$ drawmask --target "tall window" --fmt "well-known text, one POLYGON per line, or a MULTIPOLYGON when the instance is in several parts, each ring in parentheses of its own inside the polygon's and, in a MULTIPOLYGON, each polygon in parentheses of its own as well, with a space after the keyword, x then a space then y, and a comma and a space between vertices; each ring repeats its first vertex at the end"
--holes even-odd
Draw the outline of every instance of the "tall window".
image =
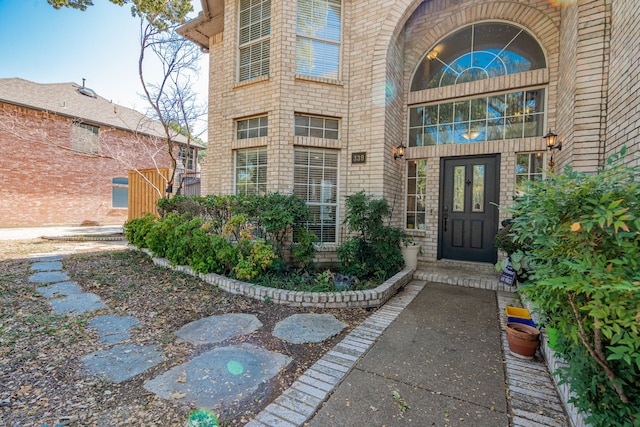
POLYGON ((519 194, 526 192, 526 182, 540 180, 543 178, 543 152, 536 152, 534 153, 525 153, 517 154, 516 161, 516 193, 519 194))
POLYGON ((268 134, 268 116, 261 116, 248 119, 238 120, 236 123, 236 138, 239 140, 244 139, 255 138, 269 135, 268 134))
POLYGON ((112 179, 112 208, 128 208, 128 178, 124 177, 117 177, 112 179))
POLYGON ((321 243, 336 243, 337 229, 337 189, 338 167, 338 151, 301 147, 294 149, 294 193, 305 200, 311 211, 312 217, 307 227, 316 234, 321 243))
POLYGON ((242 81, 269 74, 270 56, 270 24, 271 0, 240 0, 239 23, 239 81, 242 81))
POLYGON ((83 123, 73 123, 71 131, 71 146, 72 150, 80 153, 91 154, 99 154, 100 150, 99 135, 99 127, 94 126, 83 123))
POLYGON ((254 148, 256 149, 237 150, 235 158, 235 194, 264 194, 267 190, 267 148, 254 148))
POLYGON ((193 147, 179 146, 179 160, 184 166, 186 170, 194 170, 194 162, 195 150, 193 147))
POLYGON ((406 228, 411 229, 417 229, 424 230, 426 222, 426 203, 427 181, 427 167, 426 160, 408 161, 407 181, 406 186, 406 228))
POLYGON ((342 13, 341 6, 341 0, 298 0, 297 5, 296 71, 297 74, 334 79, 339 79, 341 38, 341 17, 342 13))
MULTIPOLYGON (((542 136, 545 116, 545 88, 540 85, 522 89, 520 82, 525 82, 529 76, 523 76, 518 83, 513 79, 504 79, 510 86, 496 86, 497 80, 481 85, 465 85, 464 91, 456 89, 456 99, 438 98, 442 94, 451 94, 455 91, 432 91, 417 95, 426 102, 409 108, 409 147, 449 144, 460 144, 542 136), (487 88, 494 87, 493 93, 487 93, 487 88)), ((417 92, 452 85, 457 85, 521 73, 530 73, 546 67, 546 60, 543 50, 534 37, 522 28, 503 22, 484 22, 465 27, 437 42, 424 56, 417 66, 411 84, 411 92, 417 92)))
POLYGON ((308 116, 297 114, 295 116, 295 136, 312 137, 331 139, 338 139, 339 121, 336 119, 308 116))

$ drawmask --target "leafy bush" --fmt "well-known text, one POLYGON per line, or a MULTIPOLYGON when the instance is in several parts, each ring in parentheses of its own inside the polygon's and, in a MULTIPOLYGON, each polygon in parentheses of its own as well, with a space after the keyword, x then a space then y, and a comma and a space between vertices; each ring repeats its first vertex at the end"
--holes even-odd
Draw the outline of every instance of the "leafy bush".
POLYGON ((345 275, 366 278, 377 276, 388 278, 402 269, 404 265, 404 261, 400 248, 400 241, 406 236, 402 230, 384 224, 384 220, 390 218, 391 211, 385 198, 377 199, 367 195, 362 191, 346 197, 346 213, 344 222, 350 231, 357 234, 340 246, 338 250, 339 266, 340 272, 345 275))
POLYGON ((577 408, 588 414, 587 421, 594 426, 640 426, 640 264, 640 168, 618 164, 616 155, 609 159, 608 166, 595 175, 575 172, 568 166, 560 177, 552 174, 547 180, 530 183, 529 191, 517 199, 511 210, 514 217, 512 227, 518 242, 527 244, 527 256, 532 266, 530 281, 520 290, 548 319, 549 325, 557 329, 562 338, 556 349, 568 363, 568 367, 557 372, 563 382, 569 382, 574 395, 572 399, 577 408))
POLYGON ((133 245, 140 247, 146 247, 145 238, 159 218, 147 213, 144 217, 136 218, 126 222, 123 227, 127 241, 133 245))

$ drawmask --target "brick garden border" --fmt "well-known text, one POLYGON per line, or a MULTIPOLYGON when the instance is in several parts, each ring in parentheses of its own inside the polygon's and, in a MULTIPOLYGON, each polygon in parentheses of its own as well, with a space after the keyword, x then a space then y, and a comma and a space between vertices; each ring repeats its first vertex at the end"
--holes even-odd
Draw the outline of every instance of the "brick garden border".
POLYGON ((204 274, 195 272, 191 267, 182 265, 173 266, 166 258, 154 257, 151 251, 145 248, 138 248, 129 244, 130 249, 140 250, 152 258, 154 264, 194 276, 227 292, 246 296, 258 300, 278 304, 301 307, 338 308, 357 308, 380 307, 385 303, 403 287, 413 279, 414 269, 406 268, 388 279, 376 288, 359 291, 313 292, 294 291, 265 287, 244 282, 213 273, 204 274))

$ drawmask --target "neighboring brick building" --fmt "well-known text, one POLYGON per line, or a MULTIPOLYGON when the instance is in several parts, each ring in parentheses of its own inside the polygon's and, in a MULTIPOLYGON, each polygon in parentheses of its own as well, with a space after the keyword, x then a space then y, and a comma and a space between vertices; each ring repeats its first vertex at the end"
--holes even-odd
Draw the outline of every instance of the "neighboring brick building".
POLYGON ((594 171, 624 144, 630 151, 627 162, 638 162, 640 107, 640 9, 634 1, 591 0, 571 1, 527 0, 398 0, 394 1, 340 0, 201 0, 203 12, 180 29, 180 33, 210 51, 209 145, 216 154, 216 162, 203 165, 203 193, 230 193, 262 191, 294 192, 306 198, 315 214, 313 227, 328 249, 344 240, 344 196, 363 190, 387 198, 394 208, 394 223, 401 225, 423 246, 422 262, 443 259, 495 262, 493 236, 505 214, 494 205, 509 206, 521 179, 541 177, 550 166, 558 173, 567 163, 582 171, 594 171), (563 149, 547 150, 544 136, 550 130, 557 134, 563 149))
MULTIPOLYGON (((168 168, 170 164, 168 153, 160 125, 138 112, 112 103, 85 87, 74 83, 40 84, 17 78, 0 79, 0 173, 2 184, 0 191, 0 227, 15 227, 92 224, 121 224, 127 220, 128 188, 128 170, 161 167, 168 168)), ((176 148, 175 155, 191 153, 190 167, 195 170, 198 146, 176 148)), ((175 141, 184 141, 180 135, 175 141)))

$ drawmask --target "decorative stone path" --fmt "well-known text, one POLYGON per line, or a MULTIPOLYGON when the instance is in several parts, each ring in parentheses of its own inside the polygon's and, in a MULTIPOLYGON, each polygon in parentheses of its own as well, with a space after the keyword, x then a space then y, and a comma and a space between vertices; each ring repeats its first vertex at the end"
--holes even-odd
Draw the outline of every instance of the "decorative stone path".
MULTIPOLYGON (((161 398, 191 402, 200 407, 219 410, 227 402, 251 399, 259 386, 275 376, 291 362, 290 357, 248 344, 242 344, 216 348, 205 352, 187 362, 175 367, 144 384, 145 389, 156 394, 161 398)), ((137 345, 126 343, 133 329, 141 324, 135 317, 104 314, 90 320, 87 326, 97 332, 100 340, 111 347, 105 350, 89 354, 81 359, 87 373, 114 383, 120 383, 130 379, 165 361, 166 357, 159 345, 137 345)), ((34 272, 29 278, 30 282, 43 285, 36 289, 46 300, 54 312, 74 316, 108 308, 98 295, 86 292, 63 271, 62 256, 36 257, 30 269, 34 272)), ((256 316, 243 313, 232 313, 204 318, 185 325, 175 333, 178 340, 197 346, 216 344, 234 337, 250 334, 263 326, 256 316)), ((320 342, 330 338, 348 326, 329 314, 306 314, 292 316, 278 323, 274 335, 293 343, 320 342)))

